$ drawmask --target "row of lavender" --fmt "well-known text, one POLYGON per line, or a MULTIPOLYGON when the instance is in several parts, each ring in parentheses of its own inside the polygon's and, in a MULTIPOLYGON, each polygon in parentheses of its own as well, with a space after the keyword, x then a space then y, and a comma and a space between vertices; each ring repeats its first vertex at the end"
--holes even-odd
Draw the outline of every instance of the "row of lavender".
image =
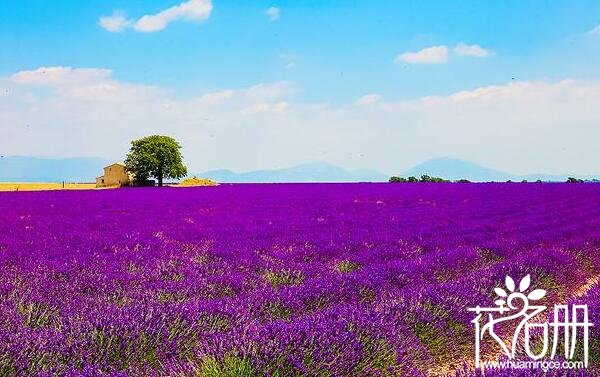
POLYGON ((79 192, 5 193, 0 199, 0 375, 70 374, 177 375, 437 375, 463 368, 473 358, 473 332, 468 307, 492 304, 495 298, 493 288, 502 283, 506 274, 517 277, 532 275, 534 285, 548 290, 547 303, 564 302, 594 276, 600 265, 600 187, 589 185, 420 184, 416 185, 355 184, 345 185, 225 185, 214 188, 178 189, 140 189, 79 192))

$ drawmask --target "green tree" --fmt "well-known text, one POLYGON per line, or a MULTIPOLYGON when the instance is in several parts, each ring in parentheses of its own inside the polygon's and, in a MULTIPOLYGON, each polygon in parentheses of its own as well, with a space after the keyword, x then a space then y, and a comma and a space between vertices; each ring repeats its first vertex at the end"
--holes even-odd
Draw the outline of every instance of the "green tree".
POLYGON ((178 179, 187 176, 187 168, 183 163, 180 151, 181 147, 179 143, 171 137, 158 135, 153 135, 132 141, 130 151, 127 156, 125 162, 126 170, 134 176, 134 182, 138 183, 142 183, 152 177, 158 181, 158 185, 162 187, 164 178, 178 179))
POLYGON ((565 182, 570 183, 584 183, 584 180, 572 177, 568 177, 567 181, 565 182))
POLYGON ((393 176, 389 178, 389 182, 392 183, 401 183, 406 182, 408 181, 404 178, 399 176, 393 176))

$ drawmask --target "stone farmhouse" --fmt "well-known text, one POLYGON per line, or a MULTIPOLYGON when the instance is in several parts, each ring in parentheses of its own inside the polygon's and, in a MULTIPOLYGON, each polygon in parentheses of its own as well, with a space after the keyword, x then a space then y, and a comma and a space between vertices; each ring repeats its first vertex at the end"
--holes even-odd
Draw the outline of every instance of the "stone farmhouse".
POLYGON ((127 185, 131 182, 131 178, 125 169, 125 165, 121 163, 114 163, 103 168, 105 174, 96 178, 96 187, 110 187, 127 185))

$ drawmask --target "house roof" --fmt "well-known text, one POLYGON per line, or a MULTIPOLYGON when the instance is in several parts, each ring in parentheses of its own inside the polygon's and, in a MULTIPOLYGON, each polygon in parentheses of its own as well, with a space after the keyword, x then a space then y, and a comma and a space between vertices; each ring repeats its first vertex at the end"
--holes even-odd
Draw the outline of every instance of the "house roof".
POLYGON ((116 165, 125 167, 124 163, 113 163, 104 167, 107 168, 112 166, 115 166, 116 165))

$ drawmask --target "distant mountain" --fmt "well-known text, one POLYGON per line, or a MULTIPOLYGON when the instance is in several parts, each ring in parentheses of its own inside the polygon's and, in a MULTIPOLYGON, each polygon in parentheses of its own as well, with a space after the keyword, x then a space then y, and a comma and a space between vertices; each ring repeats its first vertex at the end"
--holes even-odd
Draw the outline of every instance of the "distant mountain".
POLYGON ((517 180, 518 176, 508 173, 484 167, 475 163, 458 159, 445 157, 443 158, 437 158, 426 161, 400 174, 405 177, 412 176, 419 177, 422 175, 428 175, 452 180, 463 179, 468 179, 474 181, 496 181, 517 180))
MULTIPOLYGON (((103 167, 114 161, 91 157, 87 158, 60 158, 54 159, 23 156, 0 156, 0 182, 93 182, 97 176, 101 175, 103 167)), ((349 170, 324 162, 314 162, 281 169, 272 169, 243 172, 236 172, 229 170, 211 170, 197 175, 223 183, 247 183, 264 182, 268 183, 301 182, 380 182, 387 181, 389 176, 375 170, 349 170)), ((570 176, 588 180, 592 180, 600 176, 531 174, 527 175, 517 175, 488 168, 468 161, 445 157, 428 160, 400 174, 404 177, 412 176, 419 177, 425 174, 452 180, 465 178, 475 182, 522 180, 534 181, 539 179, 545 181, 558 181, 563 182, 570 176)))
POLYGON ((331 164, 323 162, 315 162, 294 166, 289 168, 277 169, 259 170, 239 173, 228 170, 214 170, 200 173, 199 176, 212 179, 218 182, 227 183, 256 183, 260 182, 279 183, 302 182, 378 182, 387 181, 388 176, 380 172, 373 170, 347 170, 331 164))
POLYGON ((72 182, 94 182, 96 177, 102 175, 103 167, 111 162, 100 158, 65 158, 57 159, 41 158, 21 156, 2 156, 0 159, 0 181, 9 182, 59 182, 63 181, 72 182))
POLYGON ((591 180, 598 177, 590 175, 583 176, 566 174, 562 175, 539 174, 517 175, 492 169, 467 161, 454 158, 442 157, 444 158, 437 158, 426 161, 402 173, 401 176, 406 177, 412 176, 419 177, 422 175, 428 175, 452 180, 463 179, 467 179, 476 182, 487 182, 492 181, 503 182, 508 180, 517 181, 525 180, 532 181, 540 180, 545 181, 556 181, 563 182, 570 176, 591 180))

